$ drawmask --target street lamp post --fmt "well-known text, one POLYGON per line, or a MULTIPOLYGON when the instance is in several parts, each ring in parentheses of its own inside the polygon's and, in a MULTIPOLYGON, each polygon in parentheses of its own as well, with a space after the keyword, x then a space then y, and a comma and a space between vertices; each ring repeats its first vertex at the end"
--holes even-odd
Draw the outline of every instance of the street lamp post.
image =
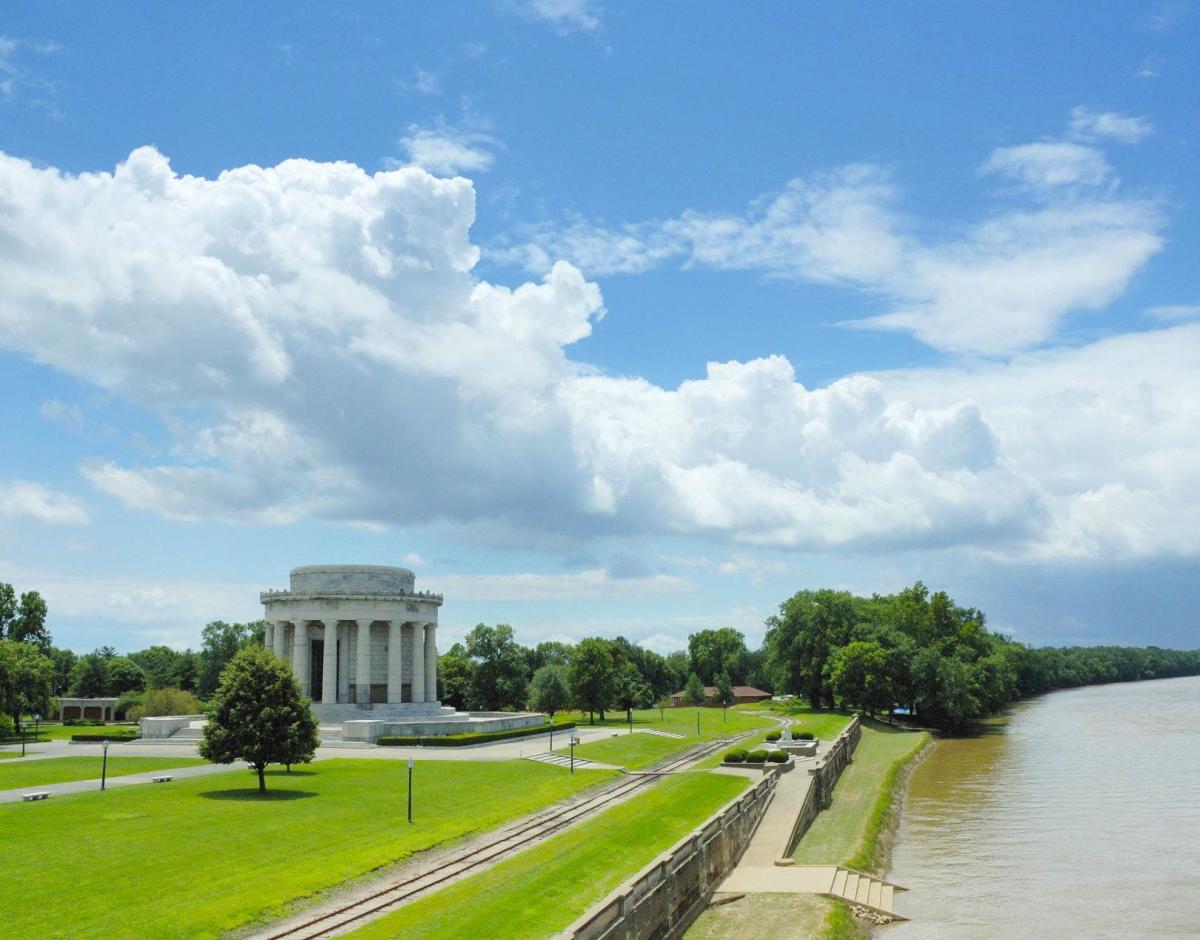
POLYGON ((22 750, 20 756, 24 757, 26 753, 26 745, 27 723, 20 723, 21 741, 22 750))
POLYGON ((697 734, 699 737, 701 733, 700 726, 700 709, 697 705, 696 715, 697 723, 697 734))
POLYGON ((572 775, 574 772, 574 750, 579 741, 578 737, 572 733, 570 740, 570 771, 572 775))
POLYGON ((35 745, 38 741, 39 731, 39 726, 41 718, 40 714, 34 714, 35 728, 35 745))
POLYGON ((101 789, 102 791, 106 789, 106 773, 107 755, 110 744, 110 742, 106 737, 102 743, 103 756, 102 769, 102 776, 101 789))
POLYGON ((407 761, 408 779, 407 810, 407 820, 410 825, 413 821, 412 806, 413 795, 412 792, 412 783, 414 764, 414 760, 411 756, 407 761))

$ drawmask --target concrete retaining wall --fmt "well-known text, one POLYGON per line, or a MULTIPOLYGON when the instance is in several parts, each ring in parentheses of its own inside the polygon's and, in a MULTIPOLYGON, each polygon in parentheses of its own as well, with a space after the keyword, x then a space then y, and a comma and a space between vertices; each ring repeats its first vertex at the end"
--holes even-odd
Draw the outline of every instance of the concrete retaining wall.
POLYGON ((168 738, 176 731, 189 726, 192 721, 204 719, 205 715, 187 715, 185 716, 171 716, 147 717, 139 720, 140 734, 143 739, 155 739, 168 738))
POLYGON ((749 843, 777 784, 778 773, 770 773, 757 782, 749 791, 728 805, 700 829, 689 835, 586 913, 559 936, 595 940, 632 940, 679 937, 706 906, 713 892, 735 866, 749 843))

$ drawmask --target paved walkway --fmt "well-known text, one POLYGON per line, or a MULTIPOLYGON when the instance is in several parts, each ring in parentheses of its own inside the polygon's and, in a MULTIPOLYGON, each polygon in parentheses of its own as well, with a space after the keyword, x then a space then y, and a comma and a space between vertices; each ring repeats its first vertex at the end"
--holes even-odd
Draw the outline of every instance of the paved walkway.
MULTIPOLYGON (((242 765, 200 765, 173 769, 167 768, 115 777, 109 775, 105 786, 110 789, 150 783, 153 776, 169 774, 178 779, 182 778, 207 776, 225 773, 248 773, 242 765)), ((20 802, 25 793, 36 792, 49 792, 52 796, 100 790, 100 777, 92 779, 44 785, 31 784, 17 789, 0 790, 0 803, 20 802)), ((160 786, 171 786, 169 782, 160 786)))

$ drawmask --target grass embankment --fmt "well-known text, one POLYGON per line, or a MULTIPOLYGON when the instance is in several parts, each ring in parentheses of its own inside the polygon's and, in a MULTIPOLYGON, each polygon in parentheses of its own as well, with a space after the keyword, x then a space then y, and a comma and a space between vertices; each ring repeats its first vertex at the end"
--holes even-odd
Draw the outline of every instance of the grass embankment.
MULTIPOLYGON (((12 763, 0 767, 0 790, 34 787, 81 780, 101 779, 102 757, 70 756, 12 763)), ((206 764, 205 760, 197 758, 173 757, 122 757, 110 755, 107 762, 107 778, 146 772, 206 764)))
MULTIPOLYGON (((633 712, 633 734, 621 734, 622 729, 628 731, 629 726, 622 712, 617 719, 611 716, 603 722, 596 720, 596 727, 611 727, 618 736, 585 743, 575 748, 575 756, 632 769, 648 767, 701 743, 734 735, 759 728, 768 730, 774 725, 762 717, 741 713, 731 708, 723 718, 721 709, 700 708, 700 734, 697 735, 697 710, 693 708, 667 708, 660 713, 657 709, 637 710, 633 712), (684 735, 680 739, 636 732, 643 730, 658 730, 684 735)), ((582 718, 576 717, 580 729, 589 727, 587 714, 583 713, 582 718)), ((555 753, 569 755, 570 749, 555 747, 555 753)))
MULTIPOLYGON (((791 856, 800 864, 821 864, 836 863, 865 872, 881 874, 882 858, 880 838, 891 815, 904 767, 929 741, 929 733, 908 731, 874 721, 864 722, 863 735, 851 764, 846 768, 834 790, 832 805, 818 816, 791 856)), ((824 918, 809 919, 814 935, 827 940, 858 940, 869 935, 869 928, 851 915, 844 904, 828 901, 824 918)))
POLYGON ((22 756, 20 751, 12 751, 10 752, 0 752, 0 760, 6 759, 19 758, 22 756))
POLYGON ((405 858, 424 849, 491 828, 614 776, 608 771, 578 771, 573 777, 558 768, 527 761, 496 762, 418 761, 414 777, 414 824, 405 822, 406 770, 404 761, 339 759, 319 762, 294 773, 268 772, 268 798, 259 798, 253 776, 242 768, 220 775, 61 797, 44 802, 0 805, 5 861, 13 871, 38 872, 38 878, 0 881, 4 938, 208 938, 285 911, 289 903, 405 858), (125 860, 136 869, 136 877, 114 877, 113 859, 125 860))
POLYGON ((703 773, 688 773, 667 779, 645 793, 492 868, 413 903, 352 934, 355 938, 484 937, 491 939, 548 937, 565 928, 586 910, 698 826, 750 784, 743 778, 703 773))

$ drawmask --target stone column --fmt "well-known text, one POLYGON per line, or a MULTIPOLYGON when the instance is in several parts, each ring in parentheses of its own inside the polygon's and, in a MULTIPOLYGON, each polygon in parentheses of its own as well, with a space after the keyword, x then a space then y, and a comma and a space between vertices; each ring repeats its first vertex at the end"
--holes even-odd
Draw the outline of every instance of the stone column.
POLYGON ((324 620, 324 639, 322 677, 322 704, 335 704, 337 700, 337 634, 338 622, 334 620, 324 620))
POLYGON ((424 626, 420 623, 411 623, 412 637, 412 657, 411 702, 416 703, 423 703, 425 699, 425 690, 424 675, 425 659, 423 651, 424 637, 424 626))
POLYGON ((295 631, 293 649, 293 670, 297 677, 302 693, 306 696, 310 695, 310 654, 308 622, 303 620, 294 621, 295 631))
POLYGON ((273 643, 273 651, 276 656, 282 659, 287 659, 286 634, 286 626, 284 622, 277 620, 274 624, 273 643))
POLYGON ((361 706, 370 705, 370 628, 372 621, 368 620, 357 620, 357 642, 356 697, 357 703, 361 706))
POLYGON ((274 639, 275 623, 269 620, 265 625, 265 629, 263 645, 266 650, 274 650, 274 639))
POLYGON ((402 621, 392 620, 388 622, 387 699, 387 703, 400 703, 402 699, 402 645, 401 641, 402 621))
POLYGON ((438 697, 437 688, 437 672, 436 623, 427 623, 424 630, 425 636, 424 650, 425 660, 425 702, 436 702, 438 697))
POLYGON ((338 702, 347 703, 351 701, 349 693, 350 660, 349 656, 351 632, 354 628, 349 624, 340 624, 337 631, 338 638, 341 642, 342 655, 340 659, 338 681, 338 702))

